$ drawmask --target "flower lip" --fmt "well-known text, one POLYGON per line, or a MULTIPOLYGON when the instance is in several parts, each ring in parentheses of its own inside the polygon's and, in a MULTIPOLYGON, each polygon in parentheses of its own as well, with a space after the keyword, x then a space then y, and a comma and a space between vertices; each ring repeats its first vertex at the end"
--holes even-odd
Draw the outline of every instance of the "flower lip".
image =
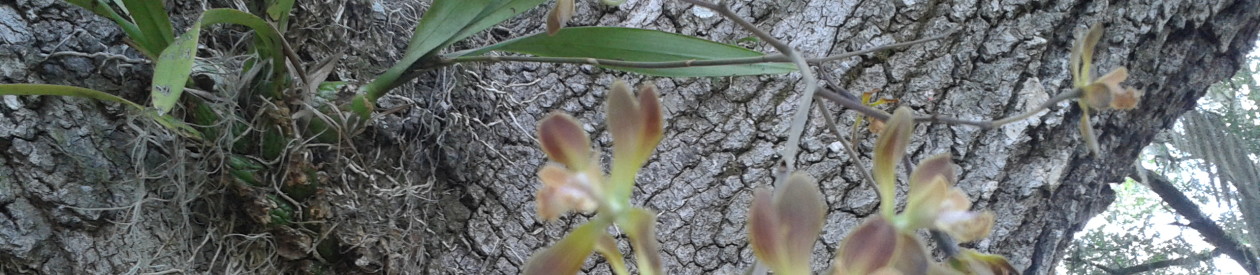
POLYGON ((601 190, 597 178, 589 175, 589 171, 572 171, 554 164, 548 164, 537 173, 544 186, 537 191, 537 210, 540 217, 546 221, 554 220, 567 212, 574 211, 590 213, 598 209, 601 190))

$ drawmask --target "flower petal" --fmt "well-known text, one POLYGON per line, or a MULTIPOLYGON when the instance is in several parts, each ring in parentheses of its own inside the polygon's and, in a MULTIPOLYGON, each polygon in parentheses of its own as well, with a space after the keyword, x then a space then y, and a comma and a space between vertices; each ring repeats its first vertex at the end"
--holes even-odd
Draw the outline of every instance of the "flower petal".
POLYGON ((541 146, 551 160, 566 165, 570 170, 582 171, 590 164, 592 155, 590 139, 575 118, 565 113, 553 112, 539 122, 538 134, 541 146))
POLYGON ((1122 82, 1127 79, 1128 75, 1127 68, 1125 67, 1121 67, 1114 69, 1103 76, 1094 81, 1097 83, 1106 83, 1112 86, 1118 86, 1120 82, 1122 82))
POLYGON ((605 234, 604 231, 608 224, 596 221, 585 224, 574 230, 557 243, 533 254, 525 265, 523 274, 576 274, 584 263, 586 258, 590 256, 594 247, 600 236, 605 234))
POLYGON ((882 132, 885 127, 885 125, 883 121, 871 119, 868 125, 868 130, 872 133, 877 133, 882 132))
POLYGON ((780 223, 776 215, 772 191, 765 188, 760 188, 754 191, 754 195, 749 212, 748 222, 749 242, 753 249, 755 255, 763 262, 770 266, 775 266, 782 265, 781 260, 782 253, 780 249, 783 245, 780 223))
POLYGON ((1092 155, 1096 158, 1101 156, 1101 149, 1096 137, 1092 129, 1092 122, 1091 124, 1089 113, 1087 107, 1083 111, 1078 128, 1083 139, 1085 140, 1087 147, 1092 155))
POLYGON ((629 85, 623 81, 617 80, 610 89, 607 100, 607 106, 608 128, 613 137, 613 162, 610 182, 619 193, 628 196, 638 170, 650 156, 661 139, 663 130, 663 116, 655 88, 649 84, 641 87, 640 94, 637 99, 631 94, 629 85))
POLYGON ((1082 98, 1090 107, 1099 110, 1103 110, 1109 105, 1112 100, 1112 93, 1106 83, 1094 82, 1082 88, 1083 93, 1082 98))
POLYGON ((635 252, 637 266, 640 274, 648 275, 655 274, 659 274, 662 270, 662 264, 659 245, 654 228, 656 224, 656 214, 649 210, 638 208, 634 208, 629 212, 626 222, 622 224, 623 228, 627 229, 626 234, 630 238, 632 247, 635 252))
POLYGON ((622 157, 622 152, 637 148, 640 142, 642 136, 640 133, 645 123, 640 119, 642 111, 629 86, 626 82, 619 79, 614 82, 607 95, 607 123, 614 140, 614 158, 618 158, 622 157))
POLYGON ((833 265, 833 271, 835 275, 848 274, 869 274, 884 267, 889 266, 893 259, 897 254, 898 231, 882 216, 874 216, 873 218, 869 218, 842 241, 841 245, 837 252, 833 265))
POLYGON ((930 183, 938 177, 942 178, 951 185, 957 182, 957 177, 955 174, 955 168, 949 153, 941 153, 920 161, 911 174, 910 183, 910 192, 915 192, 917 186, 930 183))
POLYGON ((613 85, 608 94, 608 123, 614 139, 614 159, 629 158, 639 161, 634 164, 640 165, 652 151, 661 139, 663 130, 663 115, 656 89, 652 84, 646 84, 640 87, 638 98, 631 94, 629 85, 623 81, 617 80, 613 85))
POLYGON ((557 0, 556 6, 549 13, 547 20, 547 31, 548 35, 555 35, 572 17, 575 12, 575 0, 557 0))
POLYGON ((989 211, 980 212, 962 211, 949 211, 943 213, 937 220, 935 227, 953 237, 959 242, 970 242, 984 238, 988 236, 992 228, 995 218, 993 213, 989 211))
POLYGON ((896 165, 904 155, 914 130, 913 119, 910 109, 904 107, 899 107, 886 124, 877 141, 873 164, 873 176, 877 184, 881 198, 881 206, 887 216, 893 214, 896 179, 895 170, 896 165))
POLYGON ((619 251, 615 240, 605 232, 604 234, 600 234, 594 246, 594 250, 604 256, 605 260, 607 260, 614 271, 619 274, 625 271, 628 275, 628 269, 625 264, 624 259, 624 255, 619 251))
POLYGON ((649 83, 640 85, 638 93, 638 102, 641 109, 641 117, 643 122, 643 126, 641 134, 642 138, 640 145, 640 151, 644 154, 650 154, 651 150, 655 148, 663 136, 663 115, 657 90, 654 84, 649 83))
POLYGON ((1081 33, 1073 47, 1070 57, 1069 63, 1074 85, 1074 87, 1081 88, 1090 84, 1092 75, 1090 75, 1093 54, 1097 43, 1100 39, 1102 34, 1102 29, 1101 24, 1097 23, 1084 33, 1081 33))
POLYGON ((1136 108, 1145 92, 1131 88, 1127 88, 1121 93, 1115 95, 1110 107, 1120 110, 1130 110, 1136 108))
POLYGON ((1082 89, 1085 91, 1084 97, 1091 107, 1102 110, 1110 106, 1114 98, 1118 95, 1125 93, 1124 89, 1120 87, 1120 83, 1127 79, 1128 75, 1127 68, 1123 67, 1118 67, 1082 89))
POLYGON ((930 266, 933 262, 928 253, 921 240, 915 235, 902 232, 898 232, 897 237, 897 249, 896 256, 892 265, 897 270, 903 274, 926 274, 930 266))
POLYGON ((907 204, 902 214, 906 222, 898 225, 904 226, 902 230, 913 230, 932 226, 943 211, 947 211, 947 209, 942 209, 942 202, 946 201, 949 188, 949 184, 943 177, 936 177, 930 182, 919 186, 910 192, 907 204))
POLYGON ((1085 37, 1080 41, 1080 45, 1083 50, 1081 56, 1082 61, 1081 74, 1084 76, 1088 77, 1093 56, 1094 50, 1103 33, 1103 29, 1100 23, 1094 23, 1090 28, 1085 35, 1085 37))
POLYGON ((944 198, 941 202, 939 207, 943 210, 948 211, 965 211, 970 209, 971 205, 971 201, 961 189, 956 188, 952 188, 948 190, 944 190, 944 198))
POLYGON ((955 258, 950 259, 950 263, 954 266, 963 268, 967 274, 981 274, 1008 275, 1019 274, 1019 271, 1012 266, 1005 258, 1001 256, 981 253, 971 249, 963 249, 955 258))
POLYGON ((788 260, 784 267, 796 270, 775 270, 780 274, 794 274, 798 271, 808 273, 808 268, 812 260, 812 251, 821 231, 826 213, 826 204, 815 180, 807 174, 800 171, 790 176, 786 182, 775 190, 775 210, 779 223, 780 228, 786 229, 783 233, 782 254, 788 260))

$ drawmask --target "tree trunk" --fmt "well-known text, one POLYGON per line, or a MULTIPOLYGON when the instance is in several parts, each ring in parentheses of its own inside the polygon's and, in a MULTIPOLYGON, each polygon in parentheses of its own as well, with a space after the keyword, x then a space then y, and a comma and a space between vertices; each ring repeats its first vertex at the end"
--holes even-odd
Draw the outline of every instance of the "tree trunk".
MULTIPOLYGON (((85 274, 112 274, 180 268, 185 266, 150 267, 196 258, 199 239, 191 238, 204 228, 189 225, 183 214, 190 210, 185 205, 162 201, 187 201, 197 187, 172 184, 176 179, 140 180, 151 175, 145 167, 154 167, 172 157, 160 151, 145 151, 150 142, 171 141, 167 138, 150 136, 151 140, 134 140, 137 121, 127 119, 125 106, 75 98, 3 96, 4 105, 0 107, 0 273, 85 274), (135 160, 150 161, 145 165, 132 165, 135 160)), ((120 42, 121 31, 107 20, 62 3, 47 1, 2 1, 0 5, 0 83, 46 83, 89 87, 118 94, 134 100, 141 91, 147 90, 150 66, 122 54, 126 47, 120 42), (95 57, 72 53, 106 53, 95 57)))
MULTIPOLYGON (((1142 147, 1196 102, 1210 84, 1233 75, 1256 39, 1260 8, 1255 1, 1163 1, 1159 3, 1062 1, 903 1, 808 1, 729 1, 737 13, 811 56, 830 55, 957 31, 939 41, 846 59, 816 67, 818 74, 853 92, 882 89, 878 96, 898 99, 919 113, 989 120, 1018 114, 1072 87, 1067 62, 1074 34, 1096 22, 1107 26, 1094 61, 1096 72, 1126 65, 1131 75, 1127 83, 1148 92, 1137 110, 1092 114, 1103 154, 1091 158, 1076 128, 1081 109, 1065 102, 1041 116, 993 130, 919 123, 910 151, 912 160, 947 151, 961 167, 960 184, 981 209, 993 209, 999 217, 991 237, 967 246, 1008 257, 1024 274, 1050 274, 1077 231, 1114 199, 1108 183, 1121 182, 1142 147)), ((546 160, 533 139, 535 123, 551 110, 567 111, 584 122, 606 157, 611 140, 604 128, 603 96, 614 78, 657 83, 668 118, 665 138, 643 170, 632 202, 659 212, 657 229, 669 274, 730 274, 753 266, 745 222, 753 188, 768 185, 801 91, 799 75, 713 78, 649 78, 585 66, 510 63, 460 66, 436 72, 400 93, 416 106, 378 119, 376 132, 392 138, 364 139, 406 156, 380 162, 425 170, 420 177, 381 178, 333 184, 333 219, 346 264, 362 272, 460 274, 515 273, 533 251, 551 244, 584 218, 574 215, 556 223, 540 223, 532 199, 540 183, 534 174, 546 160), (398 196, 368 190, 368 186, 398 186, 398 196), (431 188, 422 194, 402 193, 415 185, 431 188)), ((235 228, 215 220, 183 218, 221 210, 182 203, 207 194, 201 185, 181 185, 185 179, 144 180, 146 175, 169 160, 189 158, 182 150, 150 150, 119 107, 79 99, 5 97, 0 119, 0 271, 52 273, 116 273, 173 269, 219 273, 227 270, 213 247, 227 241, 235 228), (137 149, 145 162, 133 165, 137 149)), ((118 29, 107 22, 65 4, 1 2, 0 81, 69 84, 131 95, 143 94, 148 81, 138 77, 149 65, 123 66, 108 57, 36 57, 60 51, 124 53, 118 29)), ((299 3, 304 9, 327 10, 347 4, 346 12, 325 29, 293 28, 304 35, 294 41, 301 52, 318 58, 346 48, 340 77, 364 80, 397 54, 424 3, 364 3, 299 3), (314 40, 334 46, 310 46, 314 40)), ((839 140, 825 131, 815 111, 801 143, 797 166, 818 178, 830 209, 821 241, 815 248, 814 270, 826 269, 841 239, 877 208, 876 192, 863 183, 859 169, 868 169, 873 137, 862 128, 859 162, 831 145, 839 140)), ((571 25, 647 27, 772 51, 764 42, 744 40, 752 35, 719 16, 709 16, 675 0, 631 0, 616 8, 581 0, 571 25)), ((541 31, 546 9, 535 9, 495 30, 474 36, 475 45, 541 31)), ((586 271, 609 273, 604 260, 591 256, 586 271)), ((853 125, 853 112, 836 113, 843 125, 853 125)))

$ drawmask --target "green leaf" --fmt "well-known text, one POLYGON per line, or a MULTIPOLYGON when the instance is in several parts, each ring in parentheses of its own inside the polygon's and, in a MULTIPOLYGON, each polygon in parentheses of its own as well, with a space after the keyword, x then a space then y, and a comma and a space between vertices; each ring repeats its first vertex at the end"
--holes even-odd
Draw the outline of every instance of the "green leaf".
POLYGON ((525 265, 523 273, 527 275, 536 274, 576 274, 580 269, 586 258, 590 256, 596 244, 608 225, 608 222, 592 221, 583 225, 567 235, 559 242, 532 255, 525 265))
POLYGON ((491 0, 435 0, 417 26, 405 52, 405 57, 399 64, 409 64, 431 51, 443 45, 466 27, 474 22, 484 9, 491 4, 491 0))
POLYGON ((473 23, 485 8, 490 4, 490 0, 435 0, 416 27, 404 53, 404 57, 376 79, 362 88, 370 94, 370 100, 374 101, 386 91, 400 84, 400 77, 409 70, 411 66, 432 51, 447 43, 453 37, 459 34, 464 28, 473 23))
POLYGON ((435 0, 417 26, 402 59, 384 73, 367 85, 363 86, 363 90, 371 94, 368 99, 375 100, 404 80, 399 78, 412 68, 414 64, 424 57, 433 55, 438 50, 528 10, 546 0, 435 0))
MULTIPOLYGON (((643 62, 656 62, 725 59, 759 57, 765 54, 740 47, 711 41, 689 36, 647 29, 615 27, 572 27, 563 29, 553 36, 542 33, 507 41, 471 52, 465 55, 480 55, 490 51, 500 51, 527 54, 548 57, 575 57, 643 62)), ((762 63, 755 64, 686 67, 682 68, 633 68, 602 66, 614 69, 658 76, 688 77, 779 74, 791 72, 797 69, 790 63, 762 63)))
POLYGON ((70 3, 88 10, 96 14, 107 18, 113 21, 120 26, 120 27, 134 43, 137 49, 145 55, 152 58, 162 49, 151 49, 146 38, 136 24, 119 14, 107 3, 100 0, 66 0, 70 3))
POLYGON ((184 123, 168 115, 162 115, 150 110, 146 110, 142 105, 111 94, 91 89, 70 86, 41 84, 0 84, 0 95, 37 95, 66 96, 90 98, 105 101, 121 103, 143 113, 145 116, 155 120, 159 124, 183 136, 197 140, 201 140, 201 135, 198 131, 184 123))
POLYGON ((502 22, 515 16, 530 10, 535 7, 540 5, 547 0, 498 0, 494 5, 488 6, 477 17, 477 19, 462 30, 451 39, 449 39, 445 45, 449 45, 502 22))
POLYGON ((0 84, 0 95, 41 95, 68 96, 90 98, 105 101, 121 103, 138 110, 144 110, 144 107, 138 104, 120 97, 107 93, 91 89, 71 86, 40 84, 0 84))
POLYGON ((294 5, 295 0, 276 0, 267 7, 266 11, 270 19, 277 23, 277 24, 281 30, 287 29, 290 13, 294 5))
POLYGON ((159 51, 163 49, 173 42, 174 36, 170 20, 165 9, 164 1, 144 0, 123 0, 124 5, 128 10, 133 20, 146 38, 150 45, 150 50, 159 51))
MULTIPOLYGON (((231 9, 212 9, 203 13, 199 19, 188 31, 176 38, 174 42, 162 52, 155 66, 155 71, 151 94, 151 99, 160 114, 164 114, 170 111, 178 101, 191 73, 201 28, 205 26, 221 23, 227 23, 243 25, 251 28, 264 40, 258 43, 270 43, 270 45, 279 45, 280 35, 273 27, 262 19, 251 14, 231 9)), ((273 66, 280 68, 284 67, 283 60, 273 53, 275 57, 273 66)))

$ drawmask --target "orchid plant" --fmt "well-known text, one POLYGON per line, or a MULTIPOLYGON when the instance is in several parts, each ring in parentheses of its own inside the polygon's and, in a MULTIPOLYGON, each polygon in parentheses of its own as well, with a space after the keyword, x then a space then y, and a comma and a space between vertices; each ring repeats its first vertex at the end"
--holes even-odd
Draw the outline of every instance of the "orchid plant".
MULTIPOLYGON (((636 98, 625 82, 616 81, 608 94, 608 127, 614 138, 611 175, 605 176, 591 147, 590 139, 575 118, 563 113, 551 113, 538 124, 540 145, 551 160, 537 173, 543 184, 537 195, 538 213, 545 221, 552 221, 569 212, 595 213, 594 217, 551 247, 539 251, 527 262, 525 274, 571 274, 577 272, 591 252, 597 251, 607 258, 616 274, 630 274, 615 241, 606 231, 612 224, 625 229, 635 252, 640 274, 654 274, 662 272, 654 229, 655 214, 650 210, 630 206, 629 199, 635 176, 661 139, 663 128, 663 116, 655 88, 651 84, 641 87, 636 98)), ((885 122, 872 117, 871 130, 880 132, 874 151, 872 175, 880 201, 880 211, 851 232, 837 249, 830 274, 1014 274, 1018 272, 1003 256, 986 254, 970 249, 957 250, 957 242, 972 242, 988 237, 996 216, 990 210, 974 211, 965 191, 954 186, 958 180, 954 163, 948 153, 931 156, 921 161, 906 177, 909 191, 902 212, 896 212, 897 164, 902 161, 914 130, 914 117, 907 107, 899 107, 885 122), (921 228, 931 231, 938 246, 947 247, 944 261, 936 262, 917 233, 921 228)), ((795 172, 774 189, 762 188, 754 192, 748 223, 749 241, 756 257, 776 274, 811 274, 812 249, 825 223, 826 204, 815 179, 802 172, 795 172)), ((1092 152, 1097 155, 1099 150, 1089 126, 1089 109, 1104 110, 1110 108, 1124 110, 1135 108, 1143 94, 1140 90, 1118 86, 1128 76, 1127 68, 1119 67, 1097 79, 1089 77, 1093 50, 1101 36, 1101 27, 1094 25, 1074 47, 1070 61, 1070 67, 1079 103, 1083 111, 1081 128, 1092 152)), ((562 0, 551 15, 555 26, 562 26, 571 8, 562 0)), ((863 94, 861 104, 872 107, 896 101, 883 99, 872 101, 873 91, 863 94)))
POLYGON ((637 266, 640 274, 658 274, 662 268, 654 228, 656 214, 650 210, 630 206, 629 200, 637 172, 651 154, 663 136, 663 115, 655 86, 648 84, 640 86, 637 97, 631 93, 629 85, 623 81, 617 80, 608 93, 607 106, 608 128, 613 137, 613 160, 611 174, 604 176, 589 138, 576 119, 567 114, 558 112, 548 115, 538 125, 538 135, 542 148, 552 162, 545 165, 538 174, 543 184, 537 194, 537 212, 544 221, 552 221, 569 212, 595 213, 594 217, 565 237, 555 245, 538 252, 526 263, 525 274, 572 274, 577 272, 592 251, 598 251, 608 260, 617 274, 630 274, 615 241, 605 230, 614 224, 625 231, 636 254, 637 266))
POLYGON ((1110 108, 1121 110, 1135 109, 1145 92, 1129 87, 1123 87, 1118 84, 1128 78, 1128 69, 1121 66, 1094 80, 1091 75, 1092 61, 1094 49, 1101 38, 1103 30, 1100 24, 1093 24, 1075 43, 1070 56, 1070 71, 1072 75, 1074 88, 1080 89, 1082 94, 1078 104, 1082 110, 1082 114, 1079 127, 1089 149, 1097 157, 1100 153, 1100 149, 1093 132, 1090 120, 1090 109, 1103 110, 1110 108))

